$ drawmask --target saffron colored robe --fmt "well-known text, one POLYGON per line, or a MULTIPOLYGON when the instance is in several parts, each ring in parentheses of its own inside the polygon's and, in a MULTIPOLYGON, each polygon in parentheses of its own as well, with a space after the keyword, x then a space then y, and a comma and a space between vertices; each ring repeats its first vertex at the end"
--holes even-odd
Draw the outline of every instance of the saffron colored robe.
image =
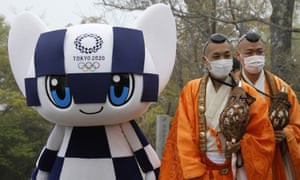
MULTIPOLYGON (((288 147, 288 151, 286 151, 286 153, 290 153, 290 156, 292 163, 295 179, 296 180, 300 179, 300 107, 296 96, 295 93, 290 86, 277 76, 273 74, 270 75, 272 75, 276 85, 277 89, 279 92, 284 85, 286 87, 286 91, 288 95, 288 100, 291 104, 290 113, 290 118, 289 123, 283 130, 286 136, 286 140, 288 147)), ((285 180, 285 179, 289 180, 290 179, 286 177, 283 164, 282 157, 279 146, 277 145, 272 167, 273 177, 274 180, 285 180)), ((270 88, 266 80, 265 78, 265 92, 270 95, 270 88)), ((271 102, 270 98, 265 97, 265 101, 267 102, 268 106, 269 108, 271 103, 271 102)))
MULTIPOLYGON (((201 162, 201 156, 199 140, 198 113, 199 113, 198 106, 199 85, 202 80, 201 78, 190 81, 183 89, 180 96, 176 113, 173 119, 172 124, 166 143, 163 154, 159 178, 161 180, 172 180, 195 179, 203 180, 210 179, 207 165, 201 162)), ((250 105, 250 119, 245 133, 240 142, 241 148, 241 152, 244 162, 245 171, 249 180, 254 179, 266 179, 268 170, 270 169, 275 149, 275 140, 272 126, 268 118, 267 107, 263 100, 254 89, 245 83, 242 83, 243 88, 252 96, 256 98, 255 102, 250 105)), ((221 175, 219 170, 212 170, 213 178, 226 180, 233 179, 232 171, 225 175, 221 175)))

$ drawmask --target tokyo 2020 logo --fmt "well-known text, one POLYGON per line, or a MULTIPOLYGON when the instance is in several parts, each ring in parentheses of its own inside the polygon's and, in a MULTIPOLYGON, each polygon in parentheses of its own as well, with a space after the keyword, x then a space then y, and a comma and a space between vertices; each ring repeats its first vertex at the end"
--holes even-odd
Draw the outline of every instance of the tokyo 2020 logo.
POLYGON ((82 53, 88 54, 95 53, 100 49, 102 48, 103 41, 101 37, 99 35, 95 34, 82 34, 76 38, 74 42, 75 46, 75 48, 79 50, 82 53), (88 44, 93 44, 91 45, 86 45, 88 44))
POLYGON ((92 72, 96 71, 100 66, 100 63, 98 62, 82 62, 78 63, 78 68, 82 70, 84 72, 88 72, 86 71, 92 72))

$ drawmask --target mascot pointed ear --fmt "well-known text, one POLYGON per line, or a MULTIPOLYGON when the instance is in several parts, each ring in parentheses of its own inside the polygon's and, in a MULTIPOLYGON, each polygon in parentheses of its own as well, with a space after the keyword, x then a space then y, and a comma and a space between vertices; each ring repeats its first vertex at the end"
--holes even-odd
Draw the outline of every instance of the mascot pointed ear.
POLYGON ((35 46, 39 37, 41 33, 47 31, 46 25, 36 16, 28 12, 24 12, 17 16, 11 26, 8 39, 8 48, 10 64, 13 73, 16 81, 20 89, 25 97, 25 90, 24 79, 28 73, 29 67, 32 62, 34 55, 35 46))
POLYGON ((144 12, 138 19, 136 23, 137 28, 143 31, 144 35, 145 42, 145 46, 150 53, 152 57, 154 65, 158 72, 159 76, 159 93, 164 89, 169 80, 170 76, 172 72, 175 61, 176 49, 176 28, 175 19, 169 6, 160 3, 149 7, 144 12))

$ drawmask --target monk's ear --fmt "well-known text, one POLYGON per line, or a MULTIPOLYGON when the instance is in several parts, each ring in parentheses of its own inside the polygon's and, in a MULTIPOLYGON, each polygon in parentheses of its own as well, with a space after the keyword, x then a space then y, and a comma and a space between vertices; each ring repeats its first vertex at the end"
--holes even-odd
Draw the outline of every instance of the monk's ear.
POLYGON ((241 58, 241 53, 238 51, 236 51, 236 58, 240 63, 242 59, 241 58))
POLYGON ((202 55, 204 56, 201 56, 202 63, 208 68, 210 68, 210 65, 206 56, 202 55))

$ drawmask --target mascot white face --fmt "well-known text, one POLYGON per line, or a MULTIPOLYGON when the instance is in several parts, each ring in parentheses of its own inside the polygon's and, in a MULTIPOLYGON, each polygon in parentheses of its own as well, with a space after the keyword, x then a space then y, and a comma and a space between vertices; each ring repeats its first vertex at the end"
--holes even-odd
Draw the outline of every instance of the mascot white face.
POLYGON ((32 175, 32 179, 100 179, 114 179, 118 180, 139 179, 153 180, 158 178, 160 162, 154 150, 145 137, 134 120, 145 112, 151 103, 155 102, 168 81, 174 65, 176 46, 176 30, 174 18, 169 7, 162 4, 157 4, 147 8, 138 20, 135 26, 131 28, 118 27, 100 24, 91 24, 79 25, 68 28, 51 31, 35 16, 29 13, 22 13, 11 26, 8 44, 11 67, 18 85, 26 99, 28 105, 34 107, 46 120, 56 123, 40 156, 32 175))
POLYGON ((168 82, 175 61, 176 37, 175 24, 170 11, 165 11, 165 6, 161 5, 155 8, 149 8, 138 20, 134 28, 128 28, 99 24, 85 24, 57 30, 49 31, 41 21, 34 15, 27 13, 20 15, 13 24, 9 37, 9 51, 11 66, 17 82, 26 99, 29 106, 33 106, 44 118, 57 124, 68 126, 84 126, 111 125, 129 121, 142 115, 147 109, 151 102, 155 102, 159 94, 168 82), (161 17, 162 13, 167 15, 161 17))
POLYGON ((33 78, 25 78, 25 87, 27 100, 31 105, 35 106, 39 113, 47 119, 56 123, 70 126, 101 125, 114 124, 119 123, 133 119, 141 115, 145 111, 150 101, 156 101, 158 92, 158 75, 151 57, 144 45, 143 33, 139 30, 95 24, 88 24, 71 27, 67 29, 47 32, 42 34, 39 39, 35 48, 34 63, 35 72, 33 78))

